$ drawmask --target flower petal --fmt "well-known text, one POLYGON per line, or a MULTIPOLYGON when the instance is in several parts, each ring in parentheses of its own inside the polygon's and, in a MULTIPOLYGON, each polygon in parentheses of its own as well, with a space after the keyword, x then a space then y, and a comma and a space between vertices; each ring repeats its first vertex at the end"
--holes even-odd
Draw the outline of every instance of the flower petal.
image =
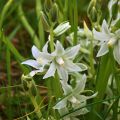
POLYGON ((108 28, 108 25, 105 19, 104 18, 102 25, 102 32, 108 34, 110 34, 110 32, 108 28))
POLYGON ((54 76, 56 69, 55 63, 53 61, 50 65, 50 66, 47 72, 44 76, 43 79, 45 79, 49 77, 54 76))
POLYGON ((113 54, 115 59, 118 63, 119 65, 120 63, 120 41, 117 42, 119 43, 114 46, 113 54))
POLYGON ((57 71, 60 78, 61 79, 67 82, 68 80, 68 72, 61 66, 57 65, 57 71))
POLYGON ((29 73, 30 76, 32 77, 36 74, 44 71, 43 70, 42 68, 38 70, 34 70, 29 73))
POLYGON ((33 45, 32 50, 32 54, 35 59, 37 59, 40 55, 40 51, 37 47, 33 45))
POLYGON ((68 83, 64 81, 60 81, 64 92, 64 95, 69 95, 67 94, 72 93, 72 88, 68 83))
POLYGON ((76 65, 78 65, 81 69, 81 71, 84 71, 88 69, 86 65, 82 63, 76 63, 76 65))
POLYGON ((105 44, 102 44, 97 54, 97 58, 98 57, 102 56, 109 52, 109 50, 107 44, 108 43, 103 43, 105 44))
POLYGON ((52 108, 56 109, 61 109, 67 106, 67 100, 65 98, 63 99, 59 102, 52 108))
POLYGON ((35 60, 27 60, 21 63, 27 65, 28 65, 34 68, 39 69, 41 67, 43 67, 35 60))
POLYGON ((48 42, 50 41, 47 41, 42 50, 43 52, 48 53, 48 42))
POLYGON ((78 53, 80 49, 80 45, 80 44, 73 47, 71 47, 68 51, 67 49, 64 55, 66 58, 70 59, 74 59, 75 57, 78 53))
POLYGON ((75 72, 82 71, 82 69, 76 64, 69 60, 66 60, 64 64, 65 69, 69 70, 67 71, 70 72, 75 72))
POLYGON ((76 85, 76 86, 73 91, 73 94, 77 95, 75 94, 78 93, 78 94, 84 90, 86 82, 86 75, 85 74, 83 75, 81 80, 77 80, 76 85))
POLYGON ((60 55, 64 54, 64 49, 62 45, 58 40, 55 47, 56 47, 56 53, 58 56, 62 56, 60 55))
POLYGON ((108 41, 109 40, 111 36, 107 34, 100 32, 99 32, 94 29, 93 30, 94 38, 97 40, 102 41, 100 42, 104 41, 108 41))

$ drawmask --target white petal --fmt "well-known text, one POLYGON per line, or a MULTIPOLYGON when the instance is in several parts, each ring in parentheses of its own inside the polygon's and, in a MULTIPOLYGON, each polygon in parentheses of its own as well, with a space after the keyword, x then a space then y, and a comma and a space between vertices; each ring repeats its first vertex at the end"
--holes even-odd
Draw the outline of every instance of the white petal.
POLYGON ((56 69, 55 63, 53 61, 50 65, 50 66, 47 72, 44 76, 43 79, 45 79, 49 77, 54 76, 56 69))
POLYGON ((82 77, 82 80, 77 80, 76 85, 76 86, 73 91, 73 94, 79 93, 78 94, 84 90, 86 82, 86 77, 85 73, 82 77))
POLYGON ((119 65, 120 63, 120 41, 117 42, 119 43, 114 46, 113 54, 115 59, 118 63, 119 65))
POLYGON ((105 44, 102 44, 97 54, 97 58, 98 57, 102 56, 109 52, 109 50, 107 44, 108 43, 103 43, 105 44))
POLYGON ((60 78, 61 79, 65 81, 68 81, 68 73, 62 66, 58 66, 57 64, 57 71, 60 78))
POLYGON ((110 35, 105 33, 99 32, 94 29, 93 30, 94 37, 97 41, 98 40, 102 42, 103 41, 107 41, 112 37, 110 35))
POLYGON ((82 63, 77 63, 75 64, 81 68, 81 71, 84 71, 88 69, 86 65, 82 63))
POLYGON ((27 60, 21 63, 27 65, 28 65, 34 68, 38 69, 42 66, 35 60, 27 60))
POLYGON ((39 69, 41 70, 34 70, 29 73, 30 76, 32 77, 36 74, 44 71, 42 70, 44 69, 39 69))
POLYGON ((67 100, 66 99, 62 99, 61 101, 56 104, 53 108, 56 109, 61 109, 67 106, 67 100))
POLYGON ((32 50, 32 54, 35 59, 37 59, 40 55, 40 51, 37 47, 33 45, 32 50))
POLYGON ((58 40, 55 47, 56 47, 56 54, 59 56, 63 54, 64 54, 64 49, 62 45, 58 40))
POLYGON ((97 96, 98 92, 94 93, 94 94, 90 96, 86 96, 87 99, 89 99, 93 98, 97 96))
POLYGON ((69 98, 69 101, 74 104, 77 103, 75 104, 81 103, 76 99, 77 98, 73 96, 69 98))
POLYGON ((80 49, 80 45, 80 44, 73 47, 71 47, 68 51, 67 49, 64 55, 66 58, 70 59, 74 59, 75 57, 78 53, 80 49))
POLYGON ((64 95, 69 95, 67 94, 72 93, 72 88, 68 83, 64 81, 60 81, 64 92, 64 95))
POLYGON ((64 64, 65 69, 66 69, 70 72, 75 72, 82 71, 82 69, 76 64, 71 61, 67 60, 66 60, 64 64))
POLYGON ((48 53, 48 42, 50 41, 47 41, 42 50, 43 52, 48 53))
POLYGON ((108 28, 108 25, 105 19, 104 18, 102 25, 102 32, 108 34, 110 34, 110 32, 108 28))
MULTIPOLYGON (((59 114, 62 116, 68 113, 69 112, 67 107, 65 107, 61 109, 58 109, 59 114)), ((64 116, 63 120, 71 120, 69 119, 68 119, 65 117, 64 116)))

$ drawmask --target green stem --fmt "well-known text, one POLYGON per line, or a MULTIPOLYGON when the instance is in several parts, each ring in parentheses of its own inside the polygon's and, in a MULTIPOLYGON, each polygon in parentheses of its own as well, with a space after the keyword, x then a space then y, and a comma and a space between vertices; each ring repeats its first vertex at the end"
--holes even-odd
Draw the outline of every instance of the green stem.
MULTIPOLYGON (((8 85, 11 86, 11 67, 10 63, 11 59, 10 60, 11 57, 9 48, 7 48, 6 53, 6 59, 7 73, 8 85)), ((9 120, 13 120, 12 119, 11 111, 12 113, 11 105, 11 101, 12 100, 8 101, 8 112, 9 110, 8 115, 9 120)), ((12 88, 8 87, 8 95, 10 99, 11 97, 11 89, 12 88)))
POLYGON ((40 15, 41 16, 40 12, 42 9, 41 0, 36 0, 36 11, 38 23, 38 33, 41 43, 40 49, 41 48, 42 50, 42 47, 45 43, 45 39, 43 25, 41 19, 40 15))
POLYGON ((93 36, 90 40, 90 52, 89 56, 90 62, 90 67, 91 67, 90 71, 92 75, 93 77, 95 73, 94 64, 94 54, 93 56, 94 51, 93 48, 94 50, 93 43, 93 36))
POLYGON ((36 100, 34 96, 33 95, 29 93, 29 96, 31 100, 32 104, 33 104, 36 111, 36 114, 40 120, 42 120, 42 114, 39 108, 39 105, 38 105, 36 100))
MULTIPOLYGON (((98 93, 98 94, 94 100, 94 102, 96 102, 103 99, 103 98, 105 94, 106 89, 108 82, 109 77, 112 71, 112 60, 110 58, 109 54, 105 55, 101 58, 101 59, 99 68, 96 79, 96 90, 98 93)), ((97 111, 95 112, 100 113, 101 109, 102 104, 101 106, 101 104, 97 104, 97 105, 93 107, 93 111, 97 111)), ((97 118, 95 117, 98 117, 94 115, 96 114, 91 114, 90 117, 91 120, 96 120, 97 118)))
POLYGON ((50 47, 52 53, 54 50, 54 38, 53 27, 51 27, 50 34, 50 47))
MULTIPOLYGON (((9 0, 5 5, 1 13, 0 14, 0 32, 2 29, 3 23, 6 16, 6 14, 11 5, 13 1, 14 0, 9 0)), ((2 45, 2 40, 0 38, 0 55, 1 53, 2 49, 1 51, 2 45)), ((1 55, 0 58, 1 60, 1 55)))
POLYGON ((56 98, 60 98, 62 95, 62 90, 60 82, 59 77, 57 73, 55 73, 55 75, 54 82, 52 82, 52 86, 54 94, 56 98))
POLYGON ((3 23, 5 17, 7 12, 11 5, 13 1, 14 0, 9 0, 5 5, 0 16, 0 30, 1 30, 3 23))
POLYGON ((74 45, 78 44, 77 43, 77 33, 78 21, 78 17, 77 4, 77 0, 73 0, 73 4, 74 14, 74 45))

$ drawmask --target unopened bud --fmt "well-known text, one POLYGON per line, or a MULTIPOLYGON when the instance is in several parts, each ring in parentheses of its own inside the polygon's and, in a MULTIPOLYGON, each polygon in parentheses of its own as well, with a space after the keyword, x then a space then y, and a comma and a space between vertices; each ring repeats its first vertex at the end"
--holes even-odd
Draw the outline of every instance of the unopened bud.
POLYGON ((49 13, 51 18, 51 21, 54 22, 57 20, 58 16, 58 9, 59 11, 58 6, 55 2, 51 9, 49 13))
POLYGON ((50 31, 50 25, 48 23, 46 15, 41 11, 40 13, 41 15, 40 14, 42 22, 42 23, 45 31, 48 32, 50 31))
POLYGON ((96 0, 91 0, 88 7, 87 12, 89 16, 91 10, 96 4, 96 0))
POLYGON ((90 16, 89 16, 92 21, 95 22, 97 21, 97 12, 95 7, 93 7, 90 12, 90 16))
POLYGON ((45 0, 44 5, 45 12, 48 13, 52 7, 53 5, 52 0, 45 0))

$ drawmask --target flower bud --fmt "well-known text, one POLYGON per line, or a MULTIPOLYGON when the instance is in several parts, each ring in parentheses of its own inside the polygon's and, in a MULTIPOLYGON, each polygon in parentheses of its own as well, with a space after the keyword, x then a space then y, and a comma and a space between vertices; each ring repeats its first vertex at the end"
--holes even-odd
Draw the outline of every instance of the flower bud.
POLYGON ((48 23, 46 15, 41 11, 40 13, 41 15, 40 14, 42 22, 42 23, 45 31, 48 32, 50 31, 50 25, 48 23))
POLYGON ((87 12, 89 16, 91 10, 96 4, 96 0, 91 0, 91 1, 88 7, 87 12))
POLYGON ((52 7, 53 5, 52 0, 45 0, 44 5, 45 12, 48 13, 52 7))
POLYGON ((90 19, 94 22, 98 21, 97 20, 97 12, 95 7, 93 7, 90 12, 90 19))
POLYGON ((54 22, 57 20, 58 16, 58 9, 59 11, 58 6, 55 2, 51 9, 49 13, 51 18, 51 21, 54 22))

